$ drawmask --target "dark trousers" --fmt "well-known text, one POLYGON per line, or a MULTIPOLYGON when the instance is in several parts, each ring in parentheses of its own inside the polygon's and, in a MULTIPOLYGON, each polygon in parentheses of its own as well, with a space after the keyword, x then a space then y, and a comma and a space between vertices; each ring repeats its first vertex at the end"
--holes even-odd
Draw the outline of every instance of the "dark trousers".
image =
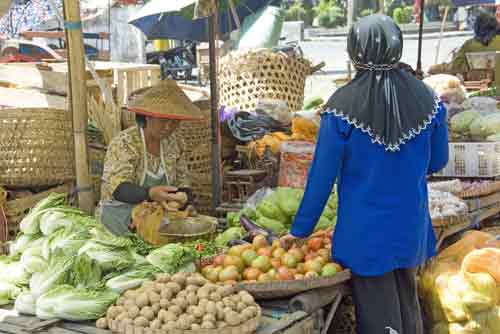
POLYGON ((423 334, 423 325, 417 290, 416 269, 399 269, 380 276, 372 277, 366 277, 354 275, 352 279, 353 291, 353 297, 356 309, 357 329, 357 334, 423 334))

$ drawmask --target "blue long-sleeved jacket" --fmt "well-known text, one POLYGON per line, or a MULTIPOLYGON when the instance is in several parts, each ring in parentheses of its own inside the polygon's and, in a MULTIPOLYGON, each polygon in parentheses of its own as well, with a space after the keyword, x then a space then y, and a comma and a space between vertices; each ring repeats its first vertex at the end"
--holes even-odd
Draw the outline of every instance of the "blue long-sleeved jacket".
POLYGON ((351 269, 355 274, 363 276, 377 276, 399 268, 410 268, 420 265, 435 254, 436 241, 428 208, 427 175, 439 171, 448 163, 448 133, 445 108, 440 104, 436 117, 420 134, 402 146, 399 152, 386 152, 383 146, 372 143, 369 136, 331 113, 325 113, 322 117, 314 159, 310 169, 305 194, 290 233, 297 237, 306 237, 311 234, 326 204, 335 182, 337 182, 339 199, 337 224, 333 240, 333 258, 342 265, 351 269))

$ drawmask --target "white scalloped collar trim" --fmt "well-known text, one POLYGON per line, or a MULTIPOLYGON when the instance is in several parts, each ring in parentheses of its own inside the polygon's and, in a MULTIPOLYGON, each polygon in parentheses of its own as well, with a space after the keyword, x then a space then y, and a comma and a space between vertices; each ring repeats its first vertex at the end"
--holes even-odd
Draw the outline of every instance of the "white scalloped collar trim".
POLYGON ((350 116, 345 114, 343 111, 335 109, 328 109, 322 112, 321 115, 328 114, 332 114, 340 118, 356 128, 369 135, 371 138, 372 143, 378 144, 384 146, 385 150, 393 152, 399 151, 401 146, 417 136, 429 126, 438 113, 440 99, 436 97, 435 101, 435 105, 432 112, 416 129, 412 129, 405 134, 403 134, 396 144, 386 144, 385 140, 378 135, 374 134, 370 126, 366 125, 355 118, 351 118, 350 116))

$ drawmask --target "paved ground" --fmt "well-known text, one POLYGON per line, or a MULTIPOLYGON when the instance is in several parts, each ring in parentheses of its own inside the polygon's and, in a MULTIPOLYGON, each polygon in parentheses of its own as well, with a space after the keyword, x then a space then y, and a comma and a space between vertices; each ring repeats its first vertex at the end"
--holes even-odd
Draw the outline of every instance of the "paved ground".
MULTIPOLYGON (((327 64, 324 69, 324 73, 311 76, 306 83, 306 96, 317 95, 325 97, 329 96, 335 88, 334 79, 341 77, 345 77, 347 72, 347 65, 348 57, 346 51, 346 44, 345 40, 304 42, 300 44, 305 56, 312 60, 315 64, 323 61, 327 64)), ((460 47, 470 37, 466 36, 448 37, 443 39, 440 50, 438 62, 446 61, 450 56, 453 50, 460 47)), ((435 62, 438 39, 431 37, 423 40, 422 59, 423 69, 425 70, 435 62)), ((405 42, 402 61, 416 67, 417 58, 418 40, 406 39, 405 42)))

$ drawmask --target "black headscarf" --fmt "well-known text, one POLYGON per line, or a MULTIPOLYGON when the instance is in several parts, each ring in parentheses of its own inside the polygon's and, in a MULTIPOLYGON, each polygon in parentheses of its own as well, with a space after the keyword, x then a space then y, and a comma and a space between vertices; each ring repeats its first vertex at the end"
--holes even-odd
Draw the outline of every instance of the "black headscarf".
POLYGON ((410 74, 397 68, 402 54, 403 40, 401 31, 390 17, 379 14, 375 14, 361 19, 351 28, 348 38, 348 53, 357 70, 355 78, 348 84, 338 89, 327 102, 325 112, 331 112, 345 120, 371 137, 373 142, 383 145, 387 151, 398 151, 402 145, 420 133, 432 120, 437 112, 437 99, 430 88, 410 74))
POLYGON ((475 39, 477 40, 485 46, 488 46, 492 39, 494 38, 498 31, 498 24, 495 16, 494 16, 485 10, 481 9, 478 14, 474 23, 474 29, 475 39))

